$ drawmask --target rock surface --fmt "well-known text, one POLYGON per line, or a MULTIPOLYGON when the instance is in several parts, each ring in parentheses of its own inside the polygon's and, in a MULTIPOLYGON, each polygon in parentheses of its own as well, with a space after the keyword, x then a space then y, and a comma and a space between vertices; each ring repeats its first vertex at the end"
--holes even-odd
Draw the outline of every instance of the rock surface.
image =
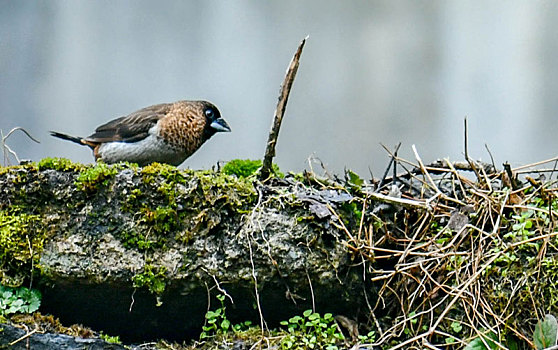
POLYGON ((349 224, 350 211, 346 220, 340 207, 352 197, 342 190, 320 188, 292 180, 278 180, 266 185, 219 173, 184 171, 161 165, 140 168, 123 165, 78 166, 54 160, 37 164, 2 169, 0 173, 0 212, 8 219, 24 221, 21 230, 30 242, 32 258, 14 261, 4 257, 1 272, 4 281, 29 280, 31 267, 35 272, 34 285, 38 285, 43 295, 41 311, 55 315, 64 323, 79 323, 110 334, 117 334, 125 341, 143 341, 162 338, 180 340, 199 336, 207 309, 219 307, 215 295, 227 293, 227 316, 232 322, 250 320, 258 325, 260 310, 266 322, 273 325, 315 305, 317 311, 355 316, 363 302, 364 283, 357 262, 353 262, 345 244, 344 224, 349 224))
POLYGON ((22 329, 8 324, 1 324, 2 332, 0 332, 0 349, 23 350, 33 349, 34 350, 50 350, 54 349, 77 350, 81 350, 85 349, 92 350, 123 350, 128 348, 115 344, 111 344, 97 338, 93 339, 87 339, 60 334, 48 333, 33 333, 27 336, 29 333, 22 329))

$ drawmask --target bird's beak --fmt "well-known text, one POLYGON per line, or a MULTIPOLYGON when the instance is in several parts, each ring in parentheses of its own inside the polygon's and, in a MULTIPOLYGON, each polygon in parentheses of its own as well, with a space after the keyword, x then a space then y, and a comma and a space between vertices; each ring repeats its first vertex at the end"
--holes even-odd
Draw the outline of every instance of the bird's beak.
POLYGON ((210 127, 216 131, 217 132, 230 132, 231 130, 229 126, 225 120, 221 118, 218 118, 210 124, 210 127))

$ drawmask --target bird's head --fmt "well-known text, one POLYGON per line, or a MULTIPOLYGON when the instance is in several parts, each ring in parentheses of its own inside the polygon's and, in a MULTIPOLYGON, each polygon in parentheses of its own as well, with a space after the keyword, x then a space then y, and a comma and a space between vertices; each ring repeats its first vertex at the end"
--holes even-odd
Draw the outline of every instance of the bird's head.
POLYGON ((231 130, 229 126, 225 120, 221 116, 219 111, 216 106, 215 106, 209 102, 203 101, 202 106, 203 114, 205 118, 205 128, 204 132, 206 139, 210 138, 212 136, 217 132, 230 132, 231 130))

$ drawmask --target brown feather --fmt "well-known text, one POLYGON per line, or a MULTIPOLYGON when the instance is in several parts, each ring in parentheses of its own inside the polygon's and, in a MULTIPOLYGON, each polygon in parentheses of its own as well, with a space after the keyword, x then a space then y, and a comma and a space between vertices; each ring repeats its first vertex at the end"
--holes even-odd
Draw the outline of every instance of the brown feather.
POLYGON ((207 125, 203 110, 210 105, 204 101, 197 101, 186 103, 180 101, 174 103, 166 118, 161 121, 161 136, 170 144, 178 148, 184 149, 189 156, 193 153, 206 141, 204 131, 207 125))
POLYGON ((115 141, 132 142, 137 142, 147 137, 149 130, 156 124, 158 120, 164 117, 173 105, 168 103, 155 105, 144 108, 132 113, 127 116, 118 118, 111 121, 98 127, 93 134, 88 137, 84 138, 84 142, 97 144, 99 143, 115 141))

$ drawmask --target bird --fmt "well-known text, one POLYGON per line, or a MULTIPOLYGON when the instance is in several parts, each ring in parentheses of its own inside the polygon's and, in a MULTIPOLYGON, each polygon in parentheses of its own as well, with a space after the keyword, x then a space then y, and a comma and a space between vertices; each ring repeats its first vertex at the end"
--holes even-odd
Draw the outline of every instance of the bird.
POLYGON ((222 118, 216 106, 206 101, 189 101, 183 100, 178 102, 157 104, 136 111, 128 115, 110 121, 96 128, 95 132, 87 137, 78 137, 55 131, 49 131, 52 136, 77 143, 91 148, 96 161, 100 161, 110 164, 124 161, 144 166, 154 162, 165 163, 178 166, 196 151, 206 141, 218 132, 231 132, 230 128, 226 121, 222 118))

